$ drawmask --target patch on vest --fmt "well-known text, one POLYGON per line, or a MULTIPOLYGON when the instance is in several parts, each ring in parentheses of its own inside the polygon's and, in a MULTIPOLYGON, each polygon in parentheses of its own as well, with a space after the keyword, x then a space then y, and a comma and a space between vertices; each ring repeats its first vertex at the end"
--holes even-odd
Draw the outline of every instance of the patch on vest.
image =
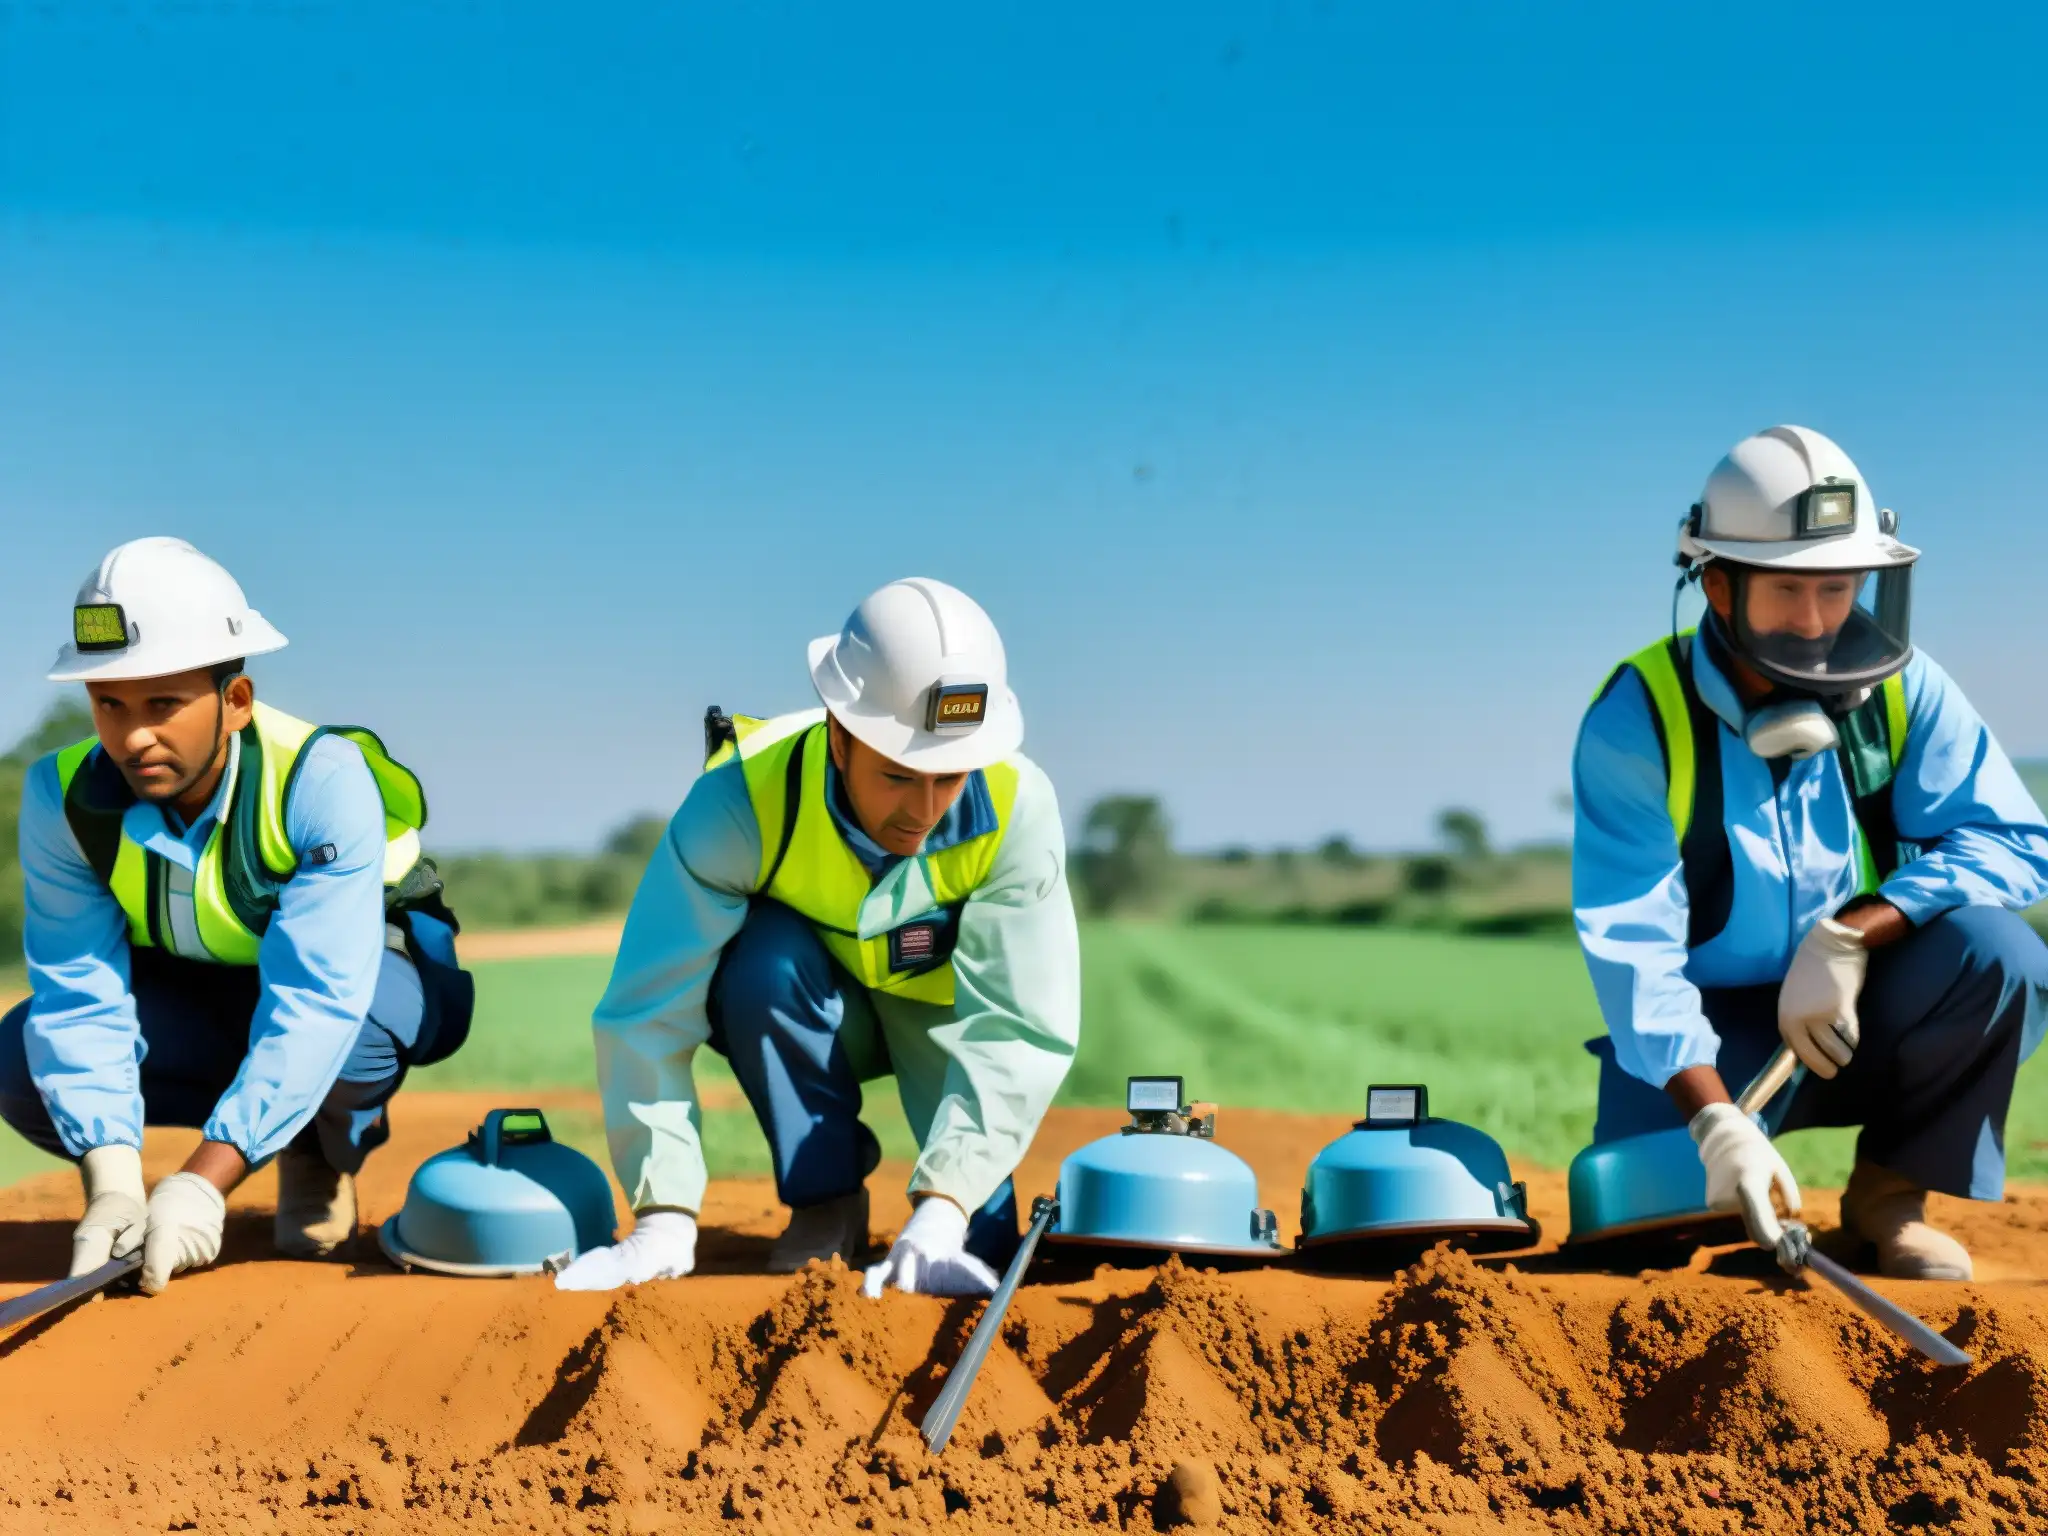
POLYGON ((939 955, 939 926, 936 921, 926 920, 905 925, 889 932, 889 956, 891 972, 913 970, 930 965, 939 955))

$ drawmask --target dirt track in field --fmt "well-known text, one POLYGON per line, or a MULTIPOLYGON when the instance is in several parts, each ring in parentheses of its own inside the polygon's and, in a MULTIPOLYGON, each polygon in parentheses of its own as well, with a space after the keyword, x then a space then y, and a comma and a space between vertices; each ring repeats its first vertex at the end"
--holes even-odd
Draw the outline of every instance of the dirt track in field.
MULTIPOLYGON (((755 1274, 781 1217, 764 1182, 714 1185, 699 1276, 611 1297, 556 1294, 545 1281, 467 1281, 391 1272, 367 1244, 354 1264, 295 1264, 267 1258, 267 1174, 235 1196, 225 1261, 152 1299, 117 1296, 0 1338, 0 1531, 422 1532, 464 1527, 551 1531, 1155 1529, 1437 1531, 2048 1530, 2048 1192, 2025 1191, 2000 1208, 1942 1207, 1977 1249, 1987 1280, 1970 1286, 1883 1286, 1978 1355, 1967 1373, 1928 1369, 1832 1296, 1783 1281, 1739 1249, 1701 1253, 1690 1269, 1629 1275, 1568 1273, 1547 1251, 1479 1262, 1444 1253, 1391 1278, 1335 1278, 1280 1270, 1214 1275, 1174 1265, 1027 1285, 948 1452, 929 1459, 914 1431, 979 1306, 895 1295, 871 1304, 837 1267, 782 1281, 755 1274)), ((79 1195, 68 1173, 0 1192, 0 1297, 60 1274, 79 1195)), ((1218 1139, 1251 1159, 1290 1236, 1300 1170, 1343 1120, 1224 1110, 1218 1139)), ((395 1211, 410 1167, 467 1131, 490 1100, 424 1093, 400 1098, 394 1138, 365 1179, 366 1218, 395 1211)), ((1026 1194, 1050 1189, 1059 1155, 1118 1122, 1113 1113, 1056 1113, 1019 1178, 1026 1194)), ((877 1239, 903 1219, 900 1167, 875 1178, 877 1239)), ((1535 1178, 1532 1204, 1555 1232, 1565 1227, 1562 1177, 1535 1178)), ((152 1176, 174 1165, 189 1138, 151 1137, 152 1176)), ((552 1094, 549 1108, 591 1108, 590 1100, 552 1094)))

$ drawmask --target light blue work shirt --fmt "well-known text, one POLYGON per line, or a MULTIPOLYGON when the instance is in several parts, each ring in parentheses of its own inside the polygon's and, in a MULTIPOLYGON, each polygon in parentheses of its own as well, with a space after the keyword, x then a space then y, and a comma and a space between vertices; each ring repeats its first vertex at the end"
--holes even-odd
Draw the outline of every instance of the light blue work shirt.
MULTIPOLYGON (((871 991, 870 995, 920 1148, 909 1191, 944 1195, 967 1211, 978 1210, 1017 1165, 1072 1063, 1078 1042, 1080 1003, 1078 931, 1065 873, 1065 840, 1052 784, 1037 766, 1020 755, 1018 792, 994 866, 960 911, 953 955, 956 1001, 948 1008, 871 991)), ((613 1164, 633 1208, 700 1209, 706 1182, 692 1059, 709 1037, 708 999, 719 956, 744 925, 761 877, 761 836, 740 763, 732 760, 699 776, 649 861, 629 913, 608 987, 592 1017, 599 1081, 613 1164)), ((920 859, 889 855, 863 836, 849 843, 876 874, 861 925, 907 901, 898 921, 929 911, 920 859)), ((952 811, 925 841, 926 853, 964 841, 995 821, 984 781, 976 774, 952 811)), ((844 836, 851 815, 828 790, 828 803, 844 836)))
MULTIPOLYGON (((336 1080, 371 1007, 386 944, 383 873, 386 838, 384 809, 374 780, 355 743, 333 735, 318 738, 308 750, 285 806, 285 827, 300 862, 261 941, 258 962, 261 985, 243 1065, 202 1130, 207 1139, 234 1145, 253 1166, 277 1152, 307 1123, 336 1080)), ((66 819, 54 756, 33 764, 24 785, 18 844, 25 884, 24 951, 33 992, 25 1034, 27 1066, 60 1138, 74 1156, 106 1144, 141 1146, 143 1126, 140 1067, 145 1050, 130 984, 129 919, 87 862, 66 819)), ((167 949, 203 959, 191 913, 191 876, 228 802, 240 767, 238 738, 214 801, 190 827, 179 829, 174 815, 140 800, 124 813, 124 833, 170 866, 167 949)))
MULTIPOLYGON (((1808 929, 1855 897, 1860 880, 1853 803, 1834 752, 1797 762, 1761 760, 1742 740, 1747 711, 1703 643, 1691 645, 1692 673, 1701 699, 1719 719, 1724 820, 1729 836, 1733 898, 1727 927, 1696 951, 1688 952, 1688 902, 1679 848, 1666 801, 1666 768, 1651 702, 1639 675, 1625 667, 1582 722, 1574 763, 1573 898, 1577 931, 1619 1065, 1658 1088, 1682 1069, 1717 1064, 1719 1041, 1702 1012, 1699 990, 1779 982, 1808 929)), ((1909 732, 1891 793, 1898 837, 1920 849, 1877 892, 1916 925, 1968 903, 2023 908, 2048 895, 2048 824, 1992 734, 1951 679, 1921 652, 1903 670, 1909 732)))

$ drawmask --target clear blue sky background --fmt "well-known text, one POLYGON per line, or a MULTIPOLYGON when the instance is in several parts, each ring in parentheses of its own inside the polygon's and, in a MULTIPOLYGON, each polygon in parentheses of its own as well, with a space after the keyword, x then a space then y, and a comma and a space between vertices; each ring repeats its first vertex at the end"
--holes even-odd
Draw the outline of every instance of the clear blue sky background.
POLYGON ((2019 754, 2048 751, 2040 571, 2048 557, 2048 127, 2040 8, 1221 5, 539 6, 0 4, 0 735, 31 722, 77 579, 118 539, 176 531, 227 561, 295 644, 257 674, 268 695, 304 714, 372 723, 429 778, 441 845, 584 846, 630 810, 671 806, 692 778, 704 703, 771 711, 807 703, 802 646, 890 575, 932 573, 981 597, 1006 632, 1034 752, 1060 783, 1071 819, 1106 789, 1161 791, 1189 844, 1302 840, 1340 829, 1373 844, 1421 843, 1439 806, 1474 804, 1508 837, 1555 836, 1577 714, 1609 662, 1666 623, 1673 523, 1729 442, 1781 418, 1836 434, 1925 547, 1917 629, 2019 754))

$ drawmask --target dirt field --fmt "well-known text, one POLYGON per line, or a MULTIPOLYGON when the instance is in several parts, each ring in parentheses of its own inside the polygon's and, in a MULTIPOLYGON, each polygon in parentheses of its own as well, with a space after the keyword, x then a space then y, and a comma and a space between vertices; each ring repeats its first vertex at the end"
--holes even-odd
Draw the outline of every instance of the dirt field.
MULTIPOLYGON (((0 1338, 0 1531, 407 1532, 472 1528, 593 1532, 1126 1529, 1691 1532, 2048 1529, 2048 1193, 2027 1191, 2000 1208, 1944 1210, 1976 1245, 1988 1280, 1968 1287, 1885 1285, 1977 1354, 1968 1373, 1928 1369, 1832 1296, 1779 1280, 1750 1253, 1703 1253, 1690 1270, 1634 1276, 1562 1272, 1545 1252, 1479 1261, 1441 1254, 1388 1281, 1286 1272, 1112 1271, 1024 1288, 951 1448, 933 1461, 913 1432, 979 1307, 898 1295, 870 1304, 844 1269, 775 1280, 753 1274, 781 1217, 765 1184, 714 1185, 699 1277, 611 1297, 557 1294, 545 1281, 466 1281, 392 1273, 368 1248, 356 1264, 290 1264, 266 1257, 268 1176, 233 1200, 226 1259, 152 1299, 117 1296, 0 1338)), ((0 1297, 60 1274, 79 1197, 68 1173, 0 1193, 0 1297)), ((1251 1158, 1286 1229, 1304 1164, 1344 1121, 1225 1110, 1219 1139, 1251 1158)), ((417 1094, 400 1100, 396 1141, 371 1164, 365 1215, 393 1212, 410 1168, 476 1122, 486 1100, 417 1094)), ((1019 1181, 1026 1194, 1050 1189, 1059 1154, 1116 1123, 1113 1113, 1057 1114, 1019 1181)), ((899 1168, 876 1177, 878 1238, 903 1217, 899 1168)), ((1565 1227, 1562 1178, 1547 1176, 1531 1192, 1546 1226, 1565 1227)), ((148 1148, 154 1175, 185 1147, 168 1135, 148 1148)))

